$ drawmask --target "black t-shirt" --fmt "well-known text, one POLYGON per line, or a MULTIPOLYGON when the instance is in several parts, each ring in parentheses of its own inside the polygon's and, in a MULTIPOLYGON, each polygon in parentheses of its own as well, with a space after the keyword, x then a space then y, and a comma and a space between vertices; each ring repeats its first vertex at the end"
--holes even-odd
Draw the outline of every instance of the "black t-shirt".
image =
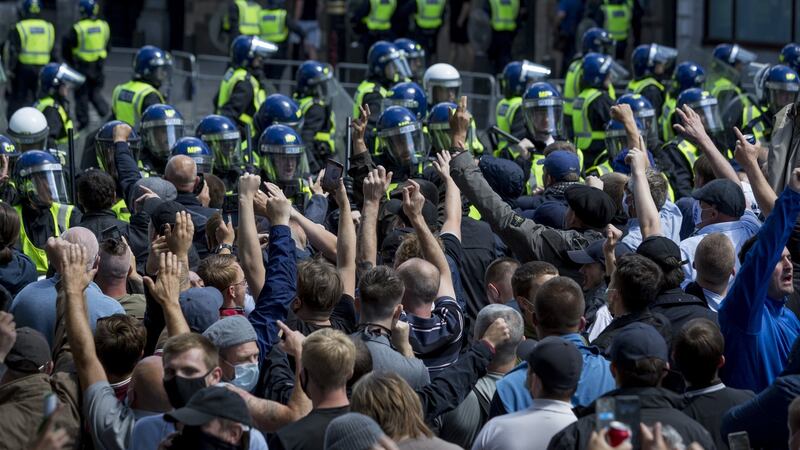
MULTIPOLYGON (((356 315, 354 305, 354 300, 350 295, 343 294, 340 300, 331 312, 330 321, 330 328, 340 330, 346 334, 350 334, 354 332, 356 327, 356 315)), ((322 325, 306 322, 299 318, 290 310, 285 321, 286 325, 293 330, 299 331, 306 336, 322 328, 329 328, 329 326, 322 325)))
POLYGON ((282 428, 271 438, 268 444, 269 448, 273 450, 279 449, 306 450, 316 450, 324 448, 324 441, 325 433, 330 422, 341 415, 348 413, 350 409, 349 405, 344 407, 320 409, 314 409, 306 416, 297 421, 282 428))
POLYGON ((689 391, 685 395, 688 399, 688 403, 683 409, 684 413, 701 424, 709 431, 718 449, 727 449, 727 438, 720 435, 722 417, 732 408, 753 398, 755 395, 752 391, 729 388, 721 384, 710 388, 693 392, 689 391))

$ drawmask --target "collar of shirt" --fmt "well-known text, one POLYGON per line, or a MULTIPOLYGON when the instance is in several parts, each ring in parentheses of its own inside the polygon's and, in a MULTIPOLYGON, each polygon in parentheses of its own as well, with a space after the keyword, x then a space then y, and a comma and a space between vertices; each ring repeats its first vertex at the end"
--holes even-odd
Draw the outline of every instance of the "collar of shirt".
POLYGON ((693 235, 704 235, 719 232, 724 232, 740 230, 752 227, 754 227, 756 231, 760 227, 760 223, 753 213, 751 211, 747 210, 739 220, 728 222, 717 223, 708 225, 696 231, 693 235))
POLYGON ((705 388, 694 390, 690 390, 685 392, 685 397, 690 398, 696 397, 702 395, 719 391, 727 387, 721 382, 705 388))
POLYGON ((528 408, 531 410, 542 410, 554 412, 564 414, 570 415, 574 415, 572 409, 572 405, 568 402, 558 400, 546 399, 533 399, 531 406, 528 408))

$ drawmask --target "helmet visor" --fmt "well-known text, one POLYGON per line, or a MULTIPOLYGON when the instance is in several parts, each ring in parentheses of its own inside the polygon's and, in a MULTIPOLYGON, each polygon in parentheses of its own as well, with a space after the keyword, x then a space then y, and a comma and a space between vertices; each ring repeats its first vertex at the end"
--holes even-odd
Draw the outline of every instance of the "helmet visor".
POLYGON ((627 148, 627 136, 625 130, 607 130, 605 141, 606 145, 608 160, 612 161, 627 148))
POLYGON ((526 127, 533 136, 557 136, 562 135, 562 121, 563 115, 562 100, 554 98, 540 99, 525 100, 523 104, 523 110, 526 127))
POLYGON ((278 51, 278 47, 275 44, 258 38, 254 36, 251 41, 250 52, 255 56, 266 58, 278 51))
POLYGON ((407 60, 401 56, 389 60, 384 68, 384 73, 387 79, 397 83, 411 77, 411 69, 407 60))
POLYGON ((794 103, 800 90, 800 84, 792 83, 767 82, 766 86, 768 94, 768 99, 770 107, 776 112, 789 104, 794 103))
POLYGON ((615 60, 608 58, 610 60, 607 73, 609 74, 612 82, 613 82, 630 78, 630 72, 615 60))
POLYGON ((215 135, 205 135, 201 138, 211 150, 214 156, 215 167, 219 170, 228 170, 239 166, 242 161, 242 155, 240 143, 241 139, 239 132, 235 131, 215 135))
POLYGON ((423 78, 426 69, 424 57, 424 51, 421 55, 417 55, 409 57, 406 57, 409 68, 410 73, 412 77, 419 80, 423 78))
POLYGON ((324 101, 325 103, 329 103, 332 97, 332 93, 333 89, 331 85, 333 81, 329 78, 328 78, 321 81, 315 85, 313 89, 316 91, 316 97, 324 101))
POLYGON ((447 102, 456 103, 460 95, 460 91, 461 85, 460 81, 455 82, 451 81, 452 82, 443 82, 431 83, 431 99, 429 99, 429 104, 437 104, 443 102, 447 102))
POLYGON ((676 59, 678 54, 678 50, 674 48, 657 44, 653 44, 650 48, 650 54, 649 56, 652 61, 657 64, 663 64, 667 65, 671 63, 676 59))
POLYGON ((634 114, 635 118, 640 120, 643 127, 643 131, 645 135, 645 139, 650 136, 656 136, 658 131, 657 119, 654 109, 641 109, 634 114))
POLYGON ((538 81, 544 81, 551 73, 551 69, 545 66, 524 60, 522 65, 521 76, 521 82, 526 83, 526 86, 538 81))
POLYGON ((23 177, 21 190, 29 199, 33 203, 39 205, 48 206, 54 202, 67 204, 70 202, 68 196, 62 168, 61 164, 46 164, 36 168, 26 176, 23 177))
POLYGON ((115 161, 114 141, 102 140, 96 140, 95 143, 97 162, 100 169, 108 173, 116 180, 118 179, 115 161))
POLYGON ((61 64, 58 71, 57 75, 57 79, 66 84, 75 87, 79 86, 85 83, 86 77, 82 74, 66 65, 67 64, 61 64))
POLYGON ((757 57, 755 53, 748 51, 737 45, 734 45, 731 54, 730 59, 734 61, 735 63, 748 64, 756 61, 757 57))
POLYGON ((421 129, 418 123, 411 125, 384 131, 379 133, 379 137, 384 150, 397 162, 402 166, 407 166, 416 164, 420 157, 428 156, 424 148, 421 129))
POLYGON ((425 113, 424 111, 420 111, 420 104, 417 100, 413 99, 398 99, 390 97, 383 99, 383 103, 382 107, 383 111, 392 106, 401 106, 415 113, 418 120, 422 119, 421 115, 425 113))
POLYGON ((452 146, 451 142, 449 126, 447 127, 433 128, 429 128, 429 134, 434 153, 438 153, 444 151, 448 151, 452 146))
POLYGON ((725 128, 722 123, 718 105, 716 100, 706 100, 704 101, 698 103, 700 104, 691 105, 692 109, 699 115, 707 132, 712 133, 721 131, 725 128))
POLYGON ((168 120, 148 122, 142 125, 142 138, 146 149, 154 156, 162 160, 167 160, 170 154, 170 150, 177 140, 184 136, 184 130, 183 121, 179 119, 168 119, 168 120))
POLYGON ((212 173, 214 165, 214 154, 210 155, 200 155, 191 157, 196 163, 198 173, 212 173))
POLYGON ((285 183, 301 179, 309 174, 309 168, 304 146, 269 146, 266 154, 261 159, 264 165, 263 169, 267 174, 271 181, 285 183))

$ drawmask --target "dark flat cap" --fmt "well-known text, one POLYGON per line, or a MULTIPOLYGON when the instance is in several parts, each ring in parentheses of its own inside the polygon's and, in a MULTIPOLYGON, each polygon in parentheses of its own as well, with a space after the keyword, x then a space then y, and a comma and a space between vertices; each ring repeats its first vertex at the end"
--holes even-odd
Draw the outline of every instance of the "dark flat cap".
POLYGON ((17 336, 14 345, 4 361, 7 367, 17 372, 26 373, 37 373, 40 367, 51 361, 51 351, 48 343, 45 337, 38 331, 28 327, 16 328, 17 336))
POLYGON ((682 257, 679 245, 667 237, 661 236, 650 236, 642 241, 636 251, 636 253, 649 259, 656 263, 665 273, 684 265, 687 261, 682 261, 682 257))
POLYGON ((616 213, 617 208, 612 198, 602 190, 582 184, 577 184, 568 188, 565 192, 565 197, 569 206, 580 220, 586 225, 593 228, 600 229, 610 223, 616 213))
POLYGON ((164 415, 165 420, 172 422, 178 422, 190 426, 202 426, 216 418, 229 420, 249 427, 252 426, 252 419, 245 402, 239 394, 220 386, 211 386, 202 389, 195 393, 184 407, 172 411, 164 415))
POLYGON ((706 184, 692 193, 693 198, 707 203, 716 207, 717 211, 730 216, 738 218, 744 214, 746 207, 746 200, 742 189, 740 185, 732 180, 724 179, 715 179, 706 184))

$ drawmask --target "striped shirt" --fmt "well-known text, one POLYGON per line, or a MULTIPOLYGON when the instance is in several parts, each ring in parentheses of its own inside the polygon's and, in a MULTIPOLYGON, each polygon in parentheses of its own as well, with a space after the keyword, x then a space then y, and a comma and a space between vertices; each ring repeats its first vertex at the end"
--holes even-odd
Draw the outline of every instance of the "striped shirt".
POLYGON ((424 318, 409 314, 404 314, 400 319, 408 322, 410 329, 409 340, 416 356, 423 360, 432 376, 457 361, 461 349, 464 332, 464 317, 462 309, 456 300, 451 297, 440 297, 434 301, 430 318, 424 318))

